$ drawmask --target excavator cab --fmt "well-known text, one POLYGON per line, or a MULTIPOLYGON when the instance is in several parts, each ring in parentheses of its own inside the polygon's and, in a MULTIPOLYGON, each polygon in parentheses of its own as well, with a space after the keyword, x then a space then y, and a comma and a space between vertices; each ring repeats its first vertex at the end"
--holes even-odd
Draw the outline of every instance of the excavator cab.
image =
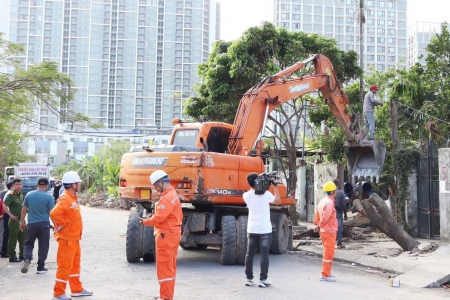
POLYGON ((364 139, 357 142, 345 142, 344 147, 347 158, 349 172, 354 176, 362 177, 380 176, 384 165, 386 153, 386 147, 383 141, 377 140, 370 140, 364 139))

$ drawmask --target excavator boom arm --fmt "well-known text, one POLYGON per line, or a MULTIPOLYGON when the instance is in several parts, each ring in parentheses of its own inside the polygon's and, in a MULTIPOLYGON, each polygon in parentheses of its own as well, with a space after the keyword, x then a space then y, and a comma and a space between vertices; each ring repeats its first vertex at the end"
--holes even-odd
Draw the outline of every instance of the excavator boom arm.
POLYGON ((325 56, 317 54, 302 62, 298 62, 292 66, 270 77, 266 78, 248 90, 241 100, 234 122, 228 145, 229 152, 236 155, 244 155, 253 148, 255 142, 265 123, 267 116, 278 106, 288 101, 309 93, 315 90, 320 90, 325 100, 343 131, 346 141, 344 148, 348 158, 349 168, 352 173, 358 175, 380 175, 384 163, 385 147, 383 141, 362 141, 365 135, 364 131, 358 127, 358 116, 348 113, 347 108, 349 101, 342 88, 334 71, 331 61, 325 56), (297 78, 285 78, 293 73, 303 68, 309 61, 313 61, 315 71, 313 75, 297 78), (362 159, 364 155, 371 158, 362 159), (372 159, 371 163, 366 162, 372 159), (363 164, 359 164, 363 159, 363 164))

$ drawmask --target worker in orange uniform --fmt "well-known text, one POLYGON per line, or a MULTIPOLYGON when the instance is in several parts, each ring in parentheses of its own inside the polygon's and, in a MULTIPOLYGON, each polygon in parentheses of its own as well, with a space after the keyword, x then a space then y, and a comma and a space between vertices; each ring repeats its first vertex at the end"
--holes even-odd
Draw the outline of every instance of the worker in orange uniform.
POLYGON ((180 200, 176 192, 170 183, 170 180, 167 173, 161 170, 157 170, 150 175, 150 180, 152 185, 160 194, 160 198, 155 207, 155 211, 153 215, 149 215, 147 219, 140 218, 141 223, 145 226, 154 226, 155 239, 156 243, 156 259, 157 275, 160 286, 160 295, 159 299, 170 300, 174 298, 174 292, 176 273, 176 261, 181 234, 181 228, 183 216, 180 200))
POLYGON ((334 182, 328 181, 323 185, 323 190, 327 195, 318 203, 314 219, 314 223, 316 225, 315 231, 319 231, 323 246, 322 276, 319 281, 332 282, 336 280, 334 276, 331 276, 331 272, 332 262, 334 257, 336 236, 337 235, 338 225, 335 207, 335 199, 337 187, 334 182))
POLYGON ((91 296, 93 293, 84 289, 80 280, 80 258, 81 254, 80 243, 83 224, 76 194, 80 189, 81 185, 81 180, 76 171, 69 171, 63 175, 62 181, 65 190, 59 198, 58 202, 50 213, 55 228, 54 235, 58 243, 56 280, 54 288, 54 295, 52 300, 68 300, 72 299, 65 294, 66 286, 67 282, 69 282, 72 297, 91 296))

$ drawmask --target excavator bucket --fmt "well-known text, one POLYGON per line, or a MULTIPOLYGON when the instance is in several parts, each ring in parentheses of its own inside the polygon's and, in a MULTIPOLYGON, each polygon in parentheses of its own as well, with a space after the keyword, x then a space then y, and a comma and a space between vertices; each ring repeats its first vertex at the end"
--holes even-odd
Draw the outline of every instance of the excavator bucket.
POLYGON ((365 139, 358 142, 351 143, 347 142, 344 145, 345 153, 346 153, 349 171, 353 176, 361 176, 365 177, 376 176, 380 176, 384 165, 386 153, 386 147, 383 141, 377 140, 367 140, 365 139))

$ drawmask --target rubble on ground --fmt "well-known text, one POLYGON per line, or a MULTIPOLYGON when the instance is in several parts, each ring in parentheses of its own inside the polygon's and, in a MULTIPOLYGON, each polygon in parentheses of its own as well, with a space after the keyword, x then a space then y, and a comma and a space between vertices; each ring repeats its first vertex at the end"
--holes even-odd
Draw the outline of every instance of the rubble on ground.
MULTIPOLYGON (((405 253, 397 244, 393 245, 386 244, 386 247, 380 248, 372 245, 379 242, 396 243, 375 227, 368 227, 364 228, 352 227, 346 232, 345 232, 342 240, 344 247, 341 251, 351 251, 363 249, 362 253, 369 256, 383 258, 395 257, 405 253)), ((301 250, 301 246, 317 246, 322 247, 319 234, 310 229, 306 229, 301 228, 300 230, 294 230, 293 233, 295 249, 298 253, 306 252, 301 250)), ((438 243, 423 241, 415 251, 407 252, 412 255, 417 255, 435 251, 439 247, 438 243)))
POLYGON ((86 206, 102 208, 121 209, 129 210, 133 205, 135 203, 129 202, 124 203, 124 201, 118 200, 111 196, 106 195, 103 191, 99 191, 95 194, 91 194, 86 192, 82 192, 78 193, 78 197, 80 205, 86 205, 86 206))

